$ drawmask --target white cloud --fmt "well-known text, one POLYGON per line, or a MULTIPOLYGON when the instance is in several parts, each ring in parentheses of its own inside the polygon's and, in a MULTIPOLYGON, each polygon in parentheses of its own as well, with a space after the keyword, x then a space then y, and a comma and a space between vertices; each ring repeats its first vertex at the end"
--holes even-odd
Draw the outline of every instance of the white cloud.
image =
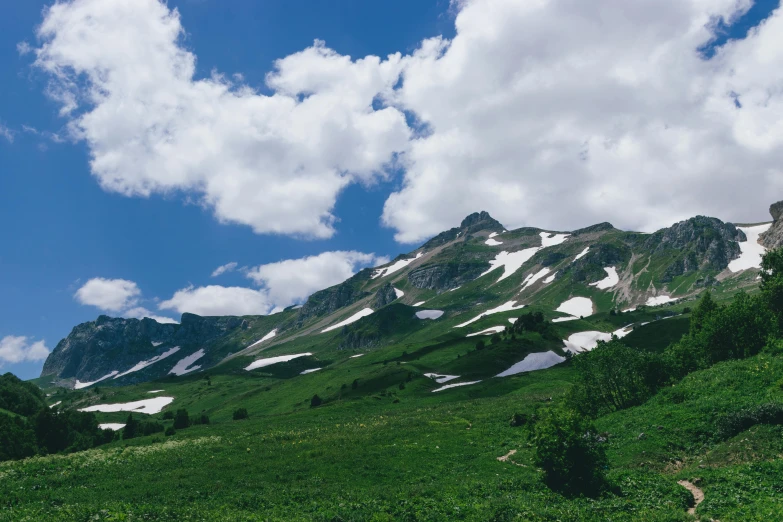
POLYGON ((236 315, 265 315, 271 307, 267 299, 266 292, 243 287, 226 287, 214 285, 204 287, 195 287, 191 286, 177 291, 171 299, 161 302, 158 307, 162 310, 175 310, 181 313, 187 312, 205 316, 236 315))
POLYGON ((389 258, 353 251, 334 251, 298 259, 292 259, 253 267, 245 272, 246 276, 254 281, 261 288, 228 287, 213 285, 202 287, 189 286, 176 292, 171 299, 161 302, 158 307, 162 310, 175 310, 180 313, 188 312, 200 315, 264 315, 278 311, 286 307, 303 301, 314 292, 342 282, 364 267, 387 263, 389 258))
POLYGON ((7 140, 8 142, 13 143, 14 141, 14 135, 15 133, 9 128, 0 123, 0 137, 1 137, 7 140))
POLYGON ((535 0, 462 0, 456 22, 457 35, 453 40, 427 39, 411 57, 404 57, 403 87, 395 93, 398 106, 414 111, 431 133, 412 143, 402 188, 387 200, 382 221, 398 230, 397 240, 415 242, 456 224, 469 212, 485 208, 506 225, 528 224, 555 229, 568 229, 606 220, 625 228, 650 230, 699 212, 740 221, 767 219, 766 210, 783 175, 783 13, 779 9, 745 40, 729 41, 712 60, 704 60, 697 50, 714 38, 715 19, 732 20, 750 8, 751 0, 692 0, 628 1, 618 10, 616 0, 535 0), (735 107, 735 94, 743 108, 735 107))
POLYGON ((699 213, 747 223, 767 218, 766 208, 783 184, 783 12, 780 8, 744 39, 729 41, 708 61, 698 51, 715 37, 716 19, 734 20, 751 6, 751 0, 629 0, 618 10, 616 0, 454 0, 456 37, 426 39, 412 55, 351 60, 320 43, 277 61, 266 81, 271 97, 221 76, 195 80, 195 55, 183 48, 179 13, 156 0, 78 0, 59 2, 47 11, 37 34, 43 43, 36 51, 36 65, 51 75, 48 93, 60 102, 73 136, 86 141, 92 154, 91 169, 103 188, 133 197, 171 191, 196 192, 221 221, 248 224, 257 232, 327 237, 333 233, 333 208, 337 195, 350 182, 372 183, 391 164, 405 168, 401 187, 387 199, 381 221, 397 230, 398 241, 415 242, 455 225, 468 213, 484 208, 508 226, 524 224, 568 230, 606 219, 623 228, 650 230, 699 213), (403 110, 418 119, 417 133, 406 125, 403 110), (388 105, 380 111, 371 109, 377 99, 388 105))
POLYGON ((275 307, 282 308, 302 301, 314 292, 342 282, 352 276, 360 268, 388 263, 388 258, 354 251, 333 251, 298 259, 294 259, 258 266, 249 270, 246 275, 267 291, 270 301, 275 307))
POLYGON ((143 307, 136 307, 125 311, 121 315, 126 318, 135 318, 140 319, 145 318, 149 318, 163 324, 167 323, 174 324, 178 322, 173 319, 168 317, 157 315, 147 309, 143 307))
POLYGON ((136 282, 120 279, 93 278, 89 280, 76 291, 74 297, 79 303, 96 307, 105 312, 111 312, 119 316, 127 318, 136 318, 140 319, 146 317, 153 319, 161 323, 177 323, 171 318, 154 314, 142 306, 138 306, 142 293, 136 282))
POLYGON ((216 73, 210 78, 194 79, 196 57, 182 45, 183 29, 178 11, 157 0, 75 0, 58 2, 46 10, 37 34, 42 44, 36 51, 35 65, 51 75, 47 93, 61 104, 61 114, 69 118, 72 137, 88 142, 92 172, 104 189, 133 197, 177 191, 199 194, 202 204, 212 209, 220 221, 250 225, 256 232, 328 237, 334 233, 332 209, 339 191, 354 181, 371 182, 386 170, 396 153, 406 150, 410 132, 402 112, 392 107, 373 110, 373 100, 380 94, 389 93, 399 76, 401 55, 390 55, 385 61, 372 56, 354 61, 325 47, 321 42, 276 62, 274 71, 267 76, 267 86, 275 92, 270 97, 216 73))
POLYGON ((46 359, 50 352, 43 341, 32 342, 28 337, 22 336, 6 336, 0 340, 0 366, 3 363, 19 363, 29 361, 41 361, 46 359))
POLYGON ((141 294, 140 290, 135 282, 122 279, 93 278, 86 282, 82 287, 78 289, 74 296, 81 304, 94 306, 104 311, 119 312, 125 309, 135 306, 141 294))
POLYGON ((239 264, 235 262, 231 262, 224 265, 222 265, 217 268, 212 272, 211 277, 217 277, 225 273, 229 272, 233 272, 239 264))

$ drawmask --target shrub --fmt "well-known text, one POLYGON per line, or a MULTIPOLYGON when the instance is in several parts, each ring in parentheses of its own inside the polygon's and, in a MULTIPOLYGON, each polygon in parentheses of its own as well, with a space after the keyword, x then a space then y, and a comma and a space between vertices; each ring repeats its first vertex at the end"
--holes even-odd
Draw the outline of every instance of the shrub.
POLYGON ((760 424, 779 425, 783 424, 783 404, 777 403, 765 403, 730 413, 721 419, 718 423, 716 434, 719 440, 724 440, 732 437, 756 425, 760 424))
POLYGON ((173 427, 176 429, 182 429, 186 428, 190 426, 190 421, 188 413, 186 409, 178 409, 175 415, 173 427))
POLYGON ((526 414, 514 413, 509 423, 511 427, 518 427, 523 426, 527 424, 529 420, 529 418, 526 414))
POLYGON ((165 435, 168 436, 172 436, 176 434, 176 431, 172 425, 165 430, 165 435))
POLYGON ((403 382, 401 382, 398 387, 400 391, 405 389, 405 383, 403 382))
POLYGON ((501 337, 500 335, 496 333, 497 334, 492 335, 490 341, 492 345, 494 345, 500 343, 501 339, 501 337))
POLYGON ((250 417, 246 408, 239 408, 234 411, 232 416, 234 420, 238 420, 247 419, 250 417))
POLYGON ((193 424, 205 425, 209 425, 210 424, 210 420, 208 416, 203 413, 193 419, 193 424))
POLYGON ((534 427, 534 441, 536 448, 534 457, 535 463, 544 471, 544 481, 550 488, 567 493, 592 495, 600 492, 605 486, 605 470, 608 462, 602 442, 595 427, 585 417, 570 409, 558 407, 545 411, 534 427))
POLYGON ((476 343, 475 348, 478 351, 480 351, 484 349, 485 348, 485 344, 483 340, 481 340, 476 343))
POLYGON ((169 411, 164 412, 163 416, 162 417, 163 420, 173 420, 174 418, 174 412, 169 410, 169 411))
POLYGON ((310 402, 310 406, 311 408, 320 406, 322 404, 322 400, 317 394, 312 397, 312 398, 310 402))
POLYGON ((355 379, 352 383, 351 387, 352 387, 353 390, 356 390, 358 387, 359 386, 358 379, 355 379))

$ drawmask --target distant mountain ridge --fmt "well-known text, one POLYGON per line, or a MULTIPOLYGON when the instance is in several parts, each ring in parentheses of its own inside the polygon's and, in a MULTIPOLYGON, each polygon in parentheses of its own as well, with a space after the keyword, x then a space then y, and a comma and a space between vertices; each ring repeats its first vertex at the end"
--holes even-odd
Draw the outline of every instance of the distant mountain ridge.
MULTIPOLYGON (((749 239, 742 228, 712 217, 697 216, 650 234, 618 230, 609 223, 599 223, 572 232, 548 231, 531 227, 509 230, 484 211, 468 215, 459 226, 438 234, 423 245, 381 267, 364 269, 340 284, 313 293, 302 306, 268 316, 204 317, 184 313, 180 324, 160 324, 151 319, 121 319, 104 316, 78 326, 56 346, 44 364, 42 375, 76 387, 127 384, 186 374, 253 356, 266 349, 313 351, 327 346, 336 349, 379 348, 400 338, 394 332, 415 331, 420 336, 444 321, 463 322, 467 315, 506 303, 538 307, 554 318, 563 318, 558 309, 570 299, 580 296, 591 303, 593 313, 664 303, 691 296, 707 288, 732 290, 757 285, 755 260, 751 259, 739 270, 730 270, 730 263, 748 255, 741 245, 749 239), (436 308, 443 318, 423 322, 413 314, 423 306, 436 308)), ((783 244, 783 201, 771 207, 774 223, 758 242, 769 248, 783 244)), ((432 341, 440 334, 433 329, 432 341)))

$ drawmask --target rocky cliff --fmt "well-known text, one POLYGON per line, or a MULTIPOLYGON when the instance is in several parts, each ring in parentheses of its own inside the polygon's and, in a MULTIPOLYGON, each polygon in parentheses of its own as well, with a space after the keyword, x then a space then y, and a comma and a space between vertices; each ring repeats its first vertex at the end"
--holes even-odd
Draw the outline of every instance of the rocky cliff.
POLYGON ((779 201, 770 207, 770 213, 773 219, 773 223, 771 227, 768 231, 761 235, 760 240, 761 244, 770 249, 783 247, 783 201, 779 201))

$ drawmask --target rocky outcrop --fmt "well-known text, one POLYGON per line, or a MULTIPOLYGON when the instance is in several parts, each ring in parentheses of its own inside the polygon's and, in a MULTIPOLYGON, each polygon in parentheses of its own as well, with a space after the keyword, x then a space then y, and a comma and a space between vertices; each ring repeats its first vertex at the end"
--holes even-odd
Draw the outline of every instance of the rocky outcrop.
POLYGON ((371 294, 362 290, 362 286, 371 279, 372 269, 366 268, 356 274, 344 282, 313 294, 308 299, 306 303, 300 309, 295 322, 298 327, 311 318, 324 316, 330 314, 339 309, 352 304, 371 294))
POLYGON ((739 243, 747 239, 744 233, 732 224, 723 222, 716 218, 697 216, 688 220, 677 223, 668 228, 660 230, 649 236, 639 236, 643 249, 655 257, 667 259, 668 264, 663 274, 662 282, 670 282, 674 277, 698 270, 708 270, 721 271, 727 268, 730 261, 737 258, 741 253, 739 243))
POLYGON ((502 224, 490 216, 488 212, 484 211, 471 214, 463 220, 460 226, 441 233, 431 239, 421 247, 426 250, 430 250, 437 247, 459 238, 466 238, 475 233, 484 231, 501 233, 505 229, 502 224))
POLYGON ((397 299, 396 291, 395 290, 391 283, 387 283, 380 288, 376 293, 374 303, 374 307, 376 310, 385 306, 397 299))
POLYGON ((616 230, 612 224, 608 222, 605 222, 597 224, 591 226, 576 230, 571 233, 572 236, 578 236, 595 233, 606 232, 616 230))
MULTIPOLYGON (((179 324, 162 324, 148 318, 140 319, 113 318, 103 315, 96 320, 77 325, 66 338, 60 341, 44 363, 41 376, 54 376, 64 379, 74 378, 84 382, 94 381, 114 371, 123 372, 142 361, 151 359, 175 346, 180 346, 183 351, 191 347, 201 347, 214 341, 243 326, 244 318, 231 316, 219 317, 203 317, 185 312, 179 324)), ((175 357, 169 362, 174 363, 175 357)))
POLYGON ((773 218, 773 223, 769 230, 760 236, 760 243, 768 249, 773 249, 783 247, 783 200, 770 206, 770 213, 773 218))
POLYGON ((606 277, 605 267, 617 266, 625 263, 629 261, 632 255, 630 248, 621 244, 602 243, 591 246, 586 255, 570 264, 563 272, 570 273, 573 281, 578 282, 590 283, 602 280, 606 277))
POLYGON ((417 288, 436 290, 440 291, 452 289, 474 280, 482 273, 489 268, 489 263, 446 263, 423 266, 408 273, 408 280, 411 285, 417 288))

